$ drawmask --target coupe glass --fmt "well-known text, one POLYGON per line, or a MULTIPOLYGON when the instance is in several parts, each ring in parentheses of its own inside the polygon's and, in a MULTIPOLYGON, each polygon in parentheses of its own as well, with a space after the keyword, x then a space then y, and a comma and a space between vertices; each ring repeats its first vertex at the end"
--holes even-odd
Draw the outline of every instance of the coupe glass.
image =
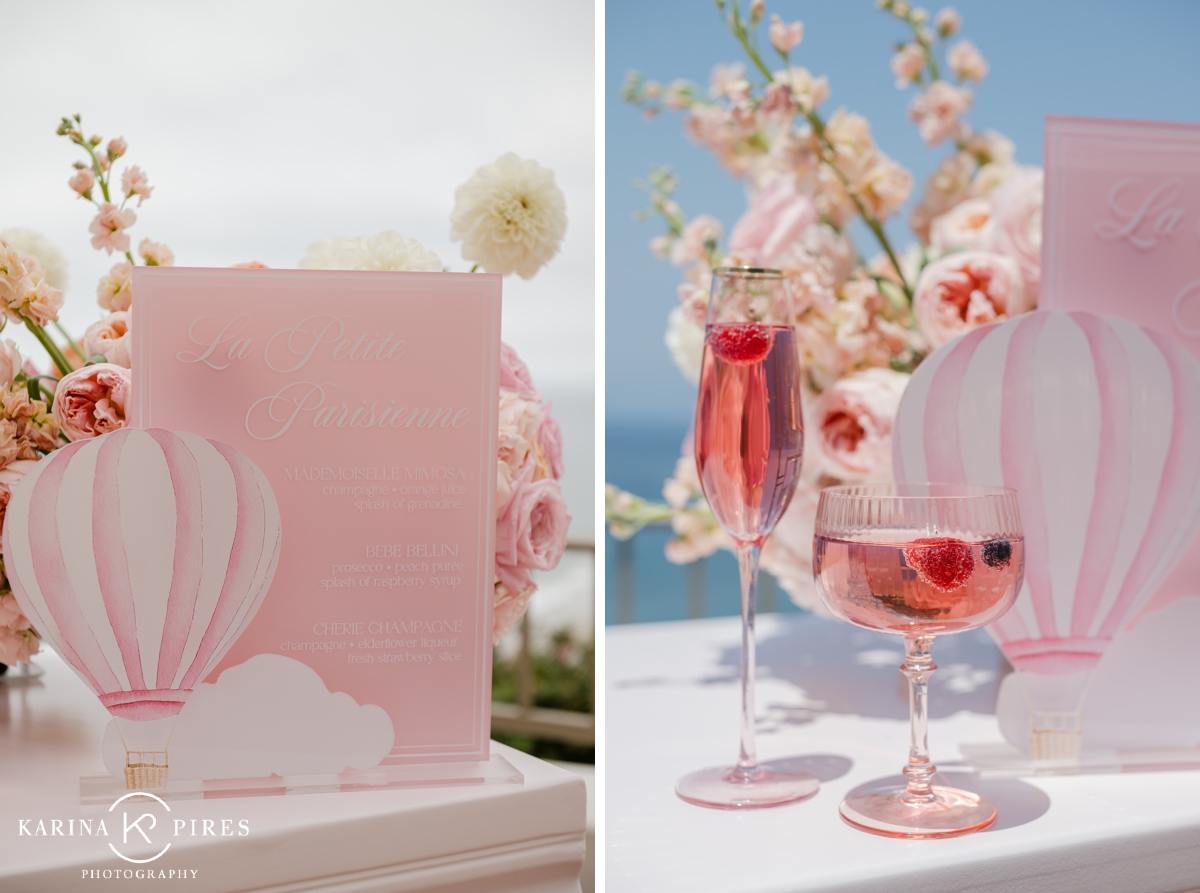
POLYGON ((791 500, 799 476, 803 446, 803 428, 800 393, 801 379, 788 280, 781 271, 750 268, 719 268, 714 271, 708 313, 695 430, 696 458, 701 484, 716 519, 735 542, 741 577, 743 631, 741 665, 742 699, 740 753, 736 765, 703 769, 678 780, 675 791, 683 800, 703 806, 733 809, 767 807, 797 801, 815 793, 820 783, 806 773, 762 766, 757 761, 754 732, 755 615, 758 566, 761 548, 791 500))
POLYGON ((909 484, 831 486, 821 492, 817 510, 813 558, 814 577, 822 599, 836 616, 856 625, 904 637, 906 657, 900 668, 909 681, 911 744, 904 785, 881 785, 853 791, 840 805, 841 816, 852 826, 881 835, 906 838, 951 837, 980 830, 996 820, 995 805, 974 793, 932 784, 936 768, 929 760, 927 734, 927 683, 936 668, 930 653, 934 636, 977 628, 996 620, 1012 606, 1021 587, 1024 572, 1023 539, 1015 490, 960 484, 909 484))

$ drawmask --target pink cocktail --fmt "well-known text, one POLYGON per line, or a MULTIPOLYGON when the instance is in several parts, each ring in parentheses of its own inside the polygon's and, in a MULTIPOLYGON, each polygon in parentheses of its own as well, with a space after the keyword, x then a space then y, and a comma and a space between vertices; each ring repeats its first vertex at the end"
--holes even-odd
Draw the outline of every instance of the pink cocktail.
POLYGON ((788 279, 779 271, 746 268, 720 268, 714 271, 696 416, 696 460, 702 488, 718 522, 736 543, 741 578, 743 611, 741 747, 737 765, 704 769, 679 778, 675 790, 684 801, 715 808, 751 808, 781 805, 813 795, 819 781, 806 773, 761 766, 756 757, 754 722, 755 615, 758 565, 761 547, 792 499, 799 475, 803 449, 800 364, 796 347, 788 279))
POLYGON ((822 599, 835 615, 856 625, 904 637, 906 657, 900 668, 910 683, 911 744, 904 785, 880 783, 853 790, 841 803, 841 816, 854 827, 885 836, 915 838, 955 837, 984 828, 996 820, 996 806, 973 792, 932 784, 936 768, 929 759, 927 735, 927 684, 936 667, 931 656, 932 637, 980 627, 1002 616, 1014 603, 1024 579, 1024 543, 1015 490, 960 484, 925 484, 832 486, 822 491, 818 505, 813 556, 814 579, 822 599))

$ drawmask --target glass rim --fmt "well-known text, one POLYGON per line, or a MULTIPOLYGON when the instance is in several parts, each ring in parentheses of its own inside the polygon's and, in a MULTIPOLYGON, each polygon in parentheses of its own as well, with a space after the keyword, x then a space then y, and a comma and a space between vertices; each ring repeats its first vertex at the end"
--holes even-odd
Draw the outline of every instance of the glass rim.
POLYGON ((932 482, 884 483, 866 483, 834 485, 822 488, 818 493, 822 497, 845 499, 884 499, 917 501, 978 499, 991 497, 1016 498, 1018 493, 1015 489, 1001 486, 936 481, 932 482), (904 486, 910 486, 914 488, 944 488, 961 492, 914 494, 899 493, 899 489, 904 486))
POLYGON ((778 269, 747 266, 723 266, 714 268, 712 272, 714 276, 719 275, 731 278, 756 279, 783 279, 787 277, 783 271, 778 269))

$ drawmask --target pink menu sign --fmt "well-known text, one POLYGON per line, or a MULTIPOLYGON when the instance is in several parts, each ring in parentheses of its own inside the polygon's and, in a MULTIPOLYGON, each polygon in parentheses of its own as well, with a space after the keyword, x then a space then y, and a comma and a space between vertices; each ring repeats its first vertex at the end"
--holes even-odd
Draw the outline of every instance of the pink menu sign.
MULTIPOLYGON (((1040 308, 1089 311, 1119 316, 1170 335, 1200 359, 1200 125, 1053 116, 1047 116, 1045 143, 1045 191, 1040 308)), ((1147 609, 1151 611, 1185 595, 1200 594, 1200 543, 1195 542, 1147 609)))
POLYGON ((258 654, 284 655, 316 670, 327 689, 382 708, 391 719, 395 743, 384 763, 487 759, 490 728, 495 480, 501 277, 487 274, 411 273, 137 267, 134 273, 133 425, 191 432, 228 443, 258 463, 274 490, 282 519, 282 549, 275 579, 255 618, 206 681, 258 654))

